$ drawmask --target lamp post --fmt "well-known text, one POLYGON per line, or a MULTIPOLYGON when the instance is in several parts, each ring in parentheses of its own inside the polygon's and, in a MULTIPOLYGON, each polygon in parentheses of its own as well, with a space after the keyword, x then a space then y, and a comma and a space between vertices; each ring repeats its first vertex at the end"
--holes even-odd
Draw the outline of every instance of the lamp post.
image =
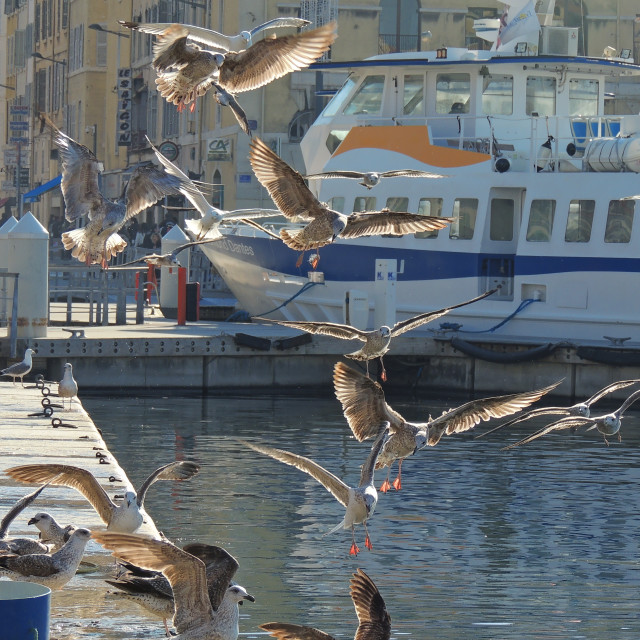
POLYGON ((57 60, 53 58, 43 56, 43 55, 38 52, 32 52, 30 56, 40 60, 43 60, 52 62, 56 64, 65 65, 67 64, 66 60, 57 60))

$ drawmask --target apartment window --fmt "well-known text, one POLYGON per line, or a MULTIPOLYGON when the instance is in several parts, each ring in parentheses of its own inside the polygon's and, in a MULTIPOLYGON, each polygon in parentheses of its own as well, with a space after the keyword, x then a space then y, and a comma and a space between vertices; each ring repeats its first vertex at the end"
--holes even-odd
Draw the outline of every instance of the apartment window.
POLYGON ((47 96, 47 69, 39 69, 36 74, 36 100, 37 110, 40 112, 48 112, 48 107, 46 98, 47 96))
POLYGON ((541 199, 531 201, 530 213, 527 230, 526 239, 529 242, 550 242, 552 234, 556 203, 555 200, 545 200, 541 199))
POLYGON ((164 138, 166 138, 179 135, 179 114, 175 105, 171 104, 164 100, 163 101, 163 113, 162 134, 164 138))
POLYGON ((513 199, 495 198, 491 201, 490 224, 490 239, 496 241, 512 241, 514 229, 514 213, 515 207, 513 199))
POLYGON ((96 66, 101 67, 107 67, 107 32, 97 31, 95 32, 96 38, 96 66))
MULTIPOLYGON (((438 217, 442 217, 443 202, 443 198, 421 198, 419 202, 417 214, 421 215, 438 217)), ((436 238, 438 235, 438 230, 432 231, 422 231, 414 233, 415 238, 436 238)))
POLYGON ((156 141, 157 131, 158 96, 157 91, 148 90, 148 97, 147 128, 147 134, 152 141, 156 141))
POLYGON ((83 66, 84 52, 84 25, 80 25, 73 28, 70 35, 70 41, 69 45, 70 49, 69 62, 69 70, 74 71, 81 68, 83 66))
POLYGON ((456 240, 465 239, 472 239, 474 234, 478 204, 478 199, 472 198, 460 198, 455 200, 452 215, 454 219, 449 228, 449 237, 456 240))
POLYGON ((40 4, 35 4, 34 28, 34 34, 36 44, 40 40, 41 8, 40 4))
POLYGON ((526 84, 526 112, 528 116, 535 112, 540 116, 551 116, 555 115, 556 109, 556 78, 541 76, 528 76, 526 84))
POLYGON ((565 233, 565 242, 572 242, 587 243, 590 239, 592 226, 595 207, 595 201, 591 200, 572 200, 569 207, 569 211, 565 233))
POLYGON ((15 30, 14 49, 14 64, 15 68, 23 68, 25 65, 25 30, 15 30))
POLYGON ((48 4, 47 0, 43 0, 41 4, 41 39, 44 40, 47 38, 47 29, 49 13, 48 8, 48 4))
POLYGON ((609 203, 604 239, 606 243, 630 243, 634 215, 635 201, 631 200, 622 201, 620 200, 614 200, 609 203))
POLYGON ((436 81, 436 112, 441 114, 446 113, 468 113, 470 100, 470 75, 465 73, 449 73, 445 74, 438 74, 436 81))

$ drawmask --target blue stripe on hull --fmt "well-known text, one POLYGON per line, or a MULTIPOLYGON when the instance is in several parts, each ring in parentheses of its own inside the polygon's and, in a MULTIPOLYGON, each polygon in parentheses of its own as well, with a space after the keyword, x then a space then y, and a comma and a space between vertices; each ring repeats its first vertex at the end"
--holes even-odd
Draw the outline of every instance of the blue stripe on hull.
POLYGON ((374 281, 374 263, 375 259, 396 259, 400 269, 400 261, 404 261, 404 271, 398 274, 398 281, 451 279, 475 277, 487 274, 483 269, 483 261, 487 258, 514 259, 514 275, 525 276, 571 272, 640 272, 640 259, 624 258, 549 256, 513 256, 509 254, 487 254, 416 249, 348 244, 338 242, 316 250, 307 251, 300 269, 295 266, 299 253, 286 247, 284 243, 267 238, 235 236, 215 243, 207 253, 214 253, 220 250, 241 260, 269 270, 293 276, 306 277, 311 268, 308 258, 317 251, 321 259, 317 270, 324 272, 326 281, 374 281))

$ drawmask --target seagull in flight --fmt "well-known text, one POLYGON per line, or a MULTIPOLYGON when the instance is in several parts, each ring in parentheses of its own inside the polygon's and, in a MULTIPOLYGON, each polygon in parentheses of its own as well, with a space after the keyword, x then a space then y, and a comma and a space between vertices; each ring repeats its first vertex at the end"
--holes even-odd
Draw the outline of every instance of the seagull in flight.
MULTIPOLYGON (((397 322, 392 328, 384 325, 378 329, 369 331, 356 328, 350 325, 318 321, 288 321, 274 320, 256 316, 255 319, 298 329, 314 334, 321 334, 347 340, 357 339, 365 343, 358 351, 346 355, 346 357, 365 362, 368 376, 368 364, 371 359, 380 358, 382 363, 382 357, 389 349, 392 338, 396 337, 445 315, 451 310, 465 306, 481 300, 495 293, 497 288, 488 291, 470 300, 435 311, 423 313, 403 321, 397 322)), ((386 382, 386 373, 383 363, 381 379, 386 382)))
POLYGON ((58 464, 35 464, 18 466, 7 469, 5 473, 15 480, 27 483, 35 483, 50 482, 55 485, 62 485, 76 489, 90 502, 110 531, 133 532, 143 524, 144 518, 143 502, 149 487, 158 480, 188 480, 199 471, 199 465, 189 461, 179 461, 164 465, 155 470, 144 482, 137 493, 133 491, 126 491, 122 505, 116 505, 109 497, 93 474, 89 471, 75 466, 58 464))
MULTIPOLYGON (((375 584, 363 570, 358 568, 350 580, 350 593, 358 619, 359 625, 353 640, 389 640, 391 636, 391 619, 386 609, 384 601, 375 584)), ((335 638, 317 629, 300 625, 274 622, 259 624, 260 628, 266 631, 279 640, 335 640, 335 638)))
POLYGON ((14 386, 15 384, 15 379, 20 378, 22 386, 24 387, 24 376, 30 372, 32 368, 32 354, 35 353, 33 349, 27 347, 23 360, 20 362, 15 363, 0 371, 0 375, 12 377, 14 386))
MULTIPOLYGON (((346 215, 332 209, 317 200, 305 183, 304 177, 273 152, 262 140, 255 138, 250 143, 249 160, 256 176, 265 188, 284 216, 291 220, 299 218, 310 222, 299 231, 281 230, 280 235, 287 246, 295 250, 303 252, 307 250, 322 247, 335 241, 337 237, 348 238, 385 234, 400 235, 422 231, 431 231, 441 229, 448 225, 454 219, 443 217, 429 216, 406 212, 399 212, 386 209, 379 211, 356 212, 346 215)), ((302 263, 301 255, 296 266, 302 263)))
POLYGON ((476 399, 444 412, 435 419, 430 418, 425 422, 409 422, 386 403, 384 392, 380 384, 339 361, 335 366, 333 379, 336 396, 341 403, 345 417, 356 439, 360 441, 375 437, 375 425, 385 421, 390 423, 390 434, 377 458, 376 469, 388 467, 389 472, 379 491, 386 492, 393 486, 397 490, 401 490, 401 468, 404 459, 427 446, 435 446, 443 436, 468 431, 481 422, 510 415, 528 406, 559 385, 561 381, 541 389, 521 393, 476 399), (395 460, 398 460, 398 474, 393 483, 389 483, 390 470, 395 460))
POLYGON ((378 184, 382 178, 401 177, 424 178, 431 179, 448 177, 441 174, 417 170, 394 170, 382 172, 362 172, 347 170, 335 170, 321 173, 306 175, 304 179, 320 179, 343 178, 360 180, 360 184, 370 190, 378 184))
POLYGON ((389 423, 387 422, 379 426, 377 433, 377 437, 366 461, 362 466, 360 481, 358 487, 351 487, 311 459, 279 449, 240 440, 241 443, 258 452, 295 467, 312 477, 325 487, 346 509, 344 519, 327 534, 331 534, 341 528, 346 529, 350 528, 352 532, 352 544, 350 550, 350 555, 357 555, 360 550, 356 544, 354 528, 356 524, 363 524, 365 531, 365 545, 367 549, 373 549, 367 528, 367 520, 372 516, 376 506, 378 497, 374 483, 374 469, 377 458, 386 440, 389 423))
POLYGON ((214 97, 219 105, 230 108, 243 132, 251 138, 252 135, 248 120, 245 112, 233 94, 227 91, 217 83, 213 82, 212 85, 214 89, 214 97))
POLYGON ((144 256, 136 260, 128 262, 117 266, 123 267, 144 262, 148 265, 152 265, 156 267, 180 267, 182 266, 177 257, 181 252, 188 249, 193 246, 210 243, 219 240, 219 238, 206 239, 188 242, 176 247, 173 251, 163 254, 157 254, 155 253, 144 256))

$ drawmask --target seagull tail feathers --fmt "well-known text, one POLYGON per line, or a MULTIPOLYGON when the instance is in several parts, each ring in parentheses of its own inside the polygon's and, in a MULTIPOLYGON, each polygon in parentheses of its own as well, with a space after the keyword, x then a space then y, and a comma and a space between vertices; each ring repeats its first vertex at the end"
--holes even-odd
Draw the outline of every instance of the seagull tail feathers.
POLYGON ((324 536, 332 534, 336 532, 341 529, 345 528, 345 522, 346 518, 343 518, 343 519, 340 523, 330 530, 324 534, 323 533, 324 536))
POLYGON ((86 232, 86 228, 81 228, 63 233, 61 238, 65 249, 71 251, 72 256, 82 262, 89 264, 100 264, 103 260, 107 261, 112 257, 123 251, 128 243, 117 233, 112 234, 104 245, 100 242, 96 243, 86 232), (104 247, 104 256, 102 255, 104 247))

